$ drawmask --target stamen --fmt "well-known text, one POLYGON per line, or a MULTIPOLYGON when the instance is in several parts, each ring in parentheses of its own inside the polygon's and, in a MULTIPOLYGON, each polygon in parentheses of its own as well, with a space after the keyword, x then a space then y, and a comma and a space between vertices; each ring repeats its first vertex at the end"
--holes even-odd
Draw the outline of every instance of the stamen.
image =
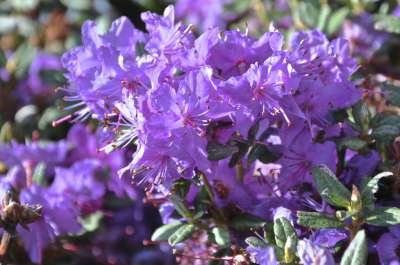
POLYGON ((59 119, 52 122, 52 127, 56 127, 63 123, 72 119, 73 117, 73 115, 71 114, 68 115, 63 117, 59 119))

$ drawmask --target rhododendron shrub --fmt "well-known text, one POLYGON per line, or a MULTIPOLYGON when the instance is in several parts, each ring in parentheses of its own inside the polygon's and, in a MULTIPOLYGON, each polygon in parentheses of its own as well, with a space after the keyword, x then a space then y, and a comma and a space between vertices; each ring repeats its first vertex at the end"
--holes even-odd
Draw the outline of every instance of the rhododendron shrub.
POLYGON ((33 26, 19 22, 16 32, 0 37, 0 99, 0 168, 0 264, 133 264, 137 265, 208 264, 305 264, 392 264, 399 263, 400 235, 398 229, 400 221, 399 195, 400 73, 395 54, 400 42, 396 34, 400 33, 399 5, 394 1, 255 1, 219 0, 195 1, 177 0, 174 7, 155 1, 56 1, 51 4, 45 1, 20 2, 7 0, 0 8, 27 17, 33 26))
POLYGON ((361 101, 364 88, 350 79, 359 66, 351 54, 349 43, 341 37, 331 40, 318 30, 298 31, 287 42, 281 33, 272 26, 269 31, 256 38, 238 30, 221 30, 212 26, 199 35, 194 34, 190 26, 176 20, 173 6, 168 6, 162 16, 148 12, 141 14, 147 32, 138 31, 125 17, 117 19, 105 34, 98 34, 95 22, 86 22, 82 28, 83 45, 69 51, 62 56, 62 64, 67 70, 69 100, 77 109, 73 116, 74 120, 91 118, 101 121, 106 136, 102 150, 110 154, 116 149, 135 149, 129 163, 119 170, 120 178, 128 177, 147 191, 148 200, 156 201, 165 224, 153 233, 152 241, 168 241, 180 259, 213 259, 228 262, 255 262, 261 264, 332 264, 341 259, 343 264, 366 261, 368 253, 364 225, 383 226, 400 223, 399 208, 374 207, 374 194, 379 180, 391 174, 385 172, 373 178, 381 158, 372 147, 374 135, 366 137, 364 128, 367 111, 361 101), (338 247, 345 249, 344 241, 352 243, 341 257, 335 254, 338 247), (303 227, 315 228, 314 234, 303 227), (255 234, 243 241, 243 235, 255 234))

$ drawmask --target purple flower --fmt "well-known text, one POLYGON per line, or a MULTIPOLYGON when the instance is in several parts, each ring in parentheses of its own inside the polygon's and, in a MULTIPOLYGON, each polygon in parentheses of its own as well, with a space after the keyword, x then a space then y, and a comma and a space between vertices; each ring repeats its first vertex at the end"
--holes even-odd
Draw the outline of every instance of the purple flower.
POLYGON ((321 247, 327 248, 334 248, 338 242, 339 242, 348 238, 348 236, 346 232, 342 230, 338 229, 320 229, 313 233, 312 238, 313 243, 321 247))
POLYGON ((378 31, 374 29, 374 23, 372 15, 367 13, 363 13, 352 20, 348 20, 344 23, 342 31, 342 36, 349 41, 352 54, 353 54, 367 60, 371 58, 373 55, 382 45, 389 37, 387 33, 378 31))
POLYGON ((94 160, 84 160, 76 163, 71 168, 56 168, 54 181, 49 189, 51 193, 58 194, 70 199, 85 213, 91 213, 98 209, 101 203, 101 200, 105 192, 105 185, 97 179, 96 172, 100 165, 100 161, 94 160))
POLYGON ((135 66, 135 48, 137 43, 145 40, 144 34, 136 30, 127 18, 123 17, 114 21, 109 32, 104 35, 99 35, 96 31, 96 26, 94 22, 90 21, 85 22, 82 28, 82 38, 83 46, 75 48, 64 54, 62 58, 62 65, 69 70, 66 76, 70 84, 67 91, 70 95, 66 99, 74 103, 70 108, 82 108, 76 113, 78 117, 83 119, 92 113, 99 119, 103 119, 106 113, 110 112, 113 103, 121 98, 121 91, 122 83, 130 81, 135 79, 131 72, 135 66))
POLYGON ((299 257, 302 264, 307 265, 334 265, 335 263, 334 259, 331 253, 326 249, 322 247, 320 247, 315 244, 310 240, 306 239, 305 239, 298 241, 297 249, 297 253, 299 257))
POLYGON ((293 187, 298 184, 305 182, 312 182, 310 173, 313 166, 321 164, 325 164, 333 170, 335 169, 336 161, 336 148, 334 143, 327 141, 323 143, 313 143, 310 132, 303 122, 299 121, 286 127, 281 130, 282 143, 284 147, 282 157, 277 161, 282 167, 279 178, 280 182, 280 188, 285 189, 293 187))
POLYGON ((381 158, 378 152, 372 150, 366 154, 358 154, 354 156, 347 162, 346 167, 343 173, 342 180, 347 184, 351 183, 356 185, 360 185, 365 178, 372 176, 381 161, 381 158))
POLYGON ((201 2, 195 2, 188 0, 178 0, 175 5, 177 16, 181 19, 186 19, 190 23, 200 29, 201 32, 213 26, 217 26, 221 28, 225 26, 226 22, 224 12, 224 5, 229 4, 232 0, 209 0, 201 2))
POLYGON ((29 102, 32 98, 37 97, 45 97, 51 95, 52 91, 50 86, 43 81, 41 74, 43 71, 54 70, 61 70, 61 65, 60 61, 58 57, 54 55, 43 53, 38 53, 32 62, 30 66, 28 71, 28 75, 27 79, 18 84, 17 90, 18 96, 24 100, 25 102, 29 102))
POLYGON ((399 234, 396 234, 394 230, 393 232, 385 233, 380 237, 376 245, 376 248, 381 264, 386 265, 396 265, 400 264, 399 261, 398 250, 400 246, 400 239, 399 234))
POLYGON ((81 227, 77 220, 78 212, 70 200, 61 196, 52 194, 45 189, 34 185, 33 186, 23 189, 20 195, 21 203, 30 204, 38 204, 44 207, 43 208, 42 217, 38 221, 28 225, 30 232, 18 225, 18 233, 22 239, 25 247, 29 253, 31 260, 34 262, 40 263, 42 258, 42 252, 50 243, 54 241, 56 235, 60 235, 70 233, 75 233, 79 232, 81 227))
POLYGON ((246 247, 248 248, 246 249, 254 260, 254 262, 260 265, 278 265, 279 263, 275 254, 274 249, 273 247, 269 246, 268 246, 264 248, 246 247))
POLYGON ((278 32, 272 32, 266 33, 257 40, 241 33, 240 31, 227 31, 221 34, 213 36, 219 40, 213 46, 209 48, 208 55, 205 62, 212 67, 216 76, 227 80, 229 77, 241 75, 246 72, 250 65, 256 62, 260 64, 264 62, 275 51, 281 50, 283 42, 283 36, 278 32))
POLYGON ((190 26, 186 26, 179 22, 175 24, 175 11, 173 6, 168 6, 165 10, 162 16, 149 12, 144 12, 141 16, 146 25, 146 28, 149 33, 149 38, 145 48, 152 56, 164 56, 173 61, 173 56, 178 55, 193 44, 193 37, 190 26))
MULTIPOLYGON (((120 171, 120 176, 132 176, 136 182, 165 189, 178 177, 191 178, 196 168, 201 170, 214 181, 219 181, 230 189, 247 190, 254 195, 240 201, 233 198, 226 200, 245 205, 266 195, 255 185, 261 178, 246 177, 243 183, 236 183, 235 172, 226 167, 225 163, 213 163, 207 160, 207 142, 218 139, 226 143, 232 135, 245 138, 250 127, 256 122, 261 123, 258 137, 269 128, 278 132, 273 136, 283 144, 271 144, 271 148, 278 149, 284 154, 278 162, 281 166, 279 181, 268 181, 268 193, 281 189, 279 196, 286 196, 287 189, 303 182, 310 182, 310 169, 315 165, 323 163, 334 169, 336 160, 336 148, 334 143, 323 139, 316 143, 313 133, 323 130, 333 135, 339 126, 332 117, 332 112, 349 107, 360 99, 361 93, 348 79, 357 66, 350 54, 347 42, 341 38, 331 42, 319 31, 298 32, 293 36, 289 50, 284 50, 283 35, 274 29, 257 39, 239 31, 220 31, 215 28, 208 29, 196 39, 190 27, 176 21, 174 8, 170 5, 162 16, 148 12, 141 14, 148 33, 139 33, 137 38, 130 35, 138 32, 122 18, 116 22, 128 36, 129 41, 120 44, 121 34, 112 29, 102 37, 95 33, 93 23, 87 22, 83 28, 83 46, 66 54, 64 66, 69 70, 70 87, 76 90, 77 98, 89 106, 86 95, 92 96, 93 102, 101 105, 98 112, 95 107, 90 107, 91 111, 102 114, 93 117, 105 122, 107 134, 114 134, 101 149, 108 152, 135 143, 137 147, 130 163, 120 171), (227 123, 223 129, 210 130, 213 124, 227 123), (141 52, 129 52, 129 44, 139 46, 141 52), (106 81, 100 86, 91 88, 85 85, 93 82, 106 81), (90 65, 81 72, 77 65, 90 65), (215 177, 218 170, 224 171, 225 175, 215 177), (105 52, 109 52, 106 57, 101 55, 105 52), (81 53, 89 55, 77 56, 81 53), (120 80, 114 84, 114 79, 120 80)), ((251 177, 253 168, 250 164, 245 172, 251 177)))

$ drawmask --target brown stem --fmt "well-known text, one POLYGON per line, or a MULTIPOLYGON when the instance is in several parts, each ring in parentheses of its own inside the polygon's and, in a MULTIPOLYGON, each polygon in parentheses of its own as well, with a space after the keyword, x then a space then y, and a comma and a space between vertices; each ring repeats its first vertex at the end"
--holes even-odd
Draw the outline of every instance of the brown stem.
POLYGON ((357 233, 360 229, 363 223, 363 221, 359 218, 355 218, 349 228, 350 232, 350 243, 353 240, 357 233))
POLYGON ((0 248, 0 256, 4 256, 6 253, 8 249, 8 247, 11 241, 11 234, 9 232, 5 231, 4 232, 1 239, 0 248))

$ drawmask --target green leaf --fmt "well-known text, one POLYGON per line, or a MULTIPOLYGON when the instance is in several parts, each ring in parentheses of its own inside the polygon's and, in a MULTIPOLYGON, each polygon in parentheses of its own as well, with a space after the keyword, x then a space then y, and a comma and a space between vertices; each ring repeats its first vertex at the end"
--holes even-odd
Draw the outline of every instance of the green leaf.
POLYGON ((390 125, 383 125, 374 129, 371 135, 372 135, 373 138, 382 143, 390 144, 399 134, 400 136, 400 129, 398 126, 390 125))
POLYGON ((267 146, 263 144, 255 144, 251 149, 248 155, 248 159, 247 161, 249 165, 258 159, 259 160, 264 163, 270 163, 274 162, 279 159, 279 155, 274 153, 273 152, 269 150, 267 146))
POLYGON ((366 147, 367 146, 367 142, 356 137, 348 137, 350 138, 345 138, 340 140, 338 144, 339 144, 339 148, 341 149, 344 147, 357 151, 362 149, 366 147))
POLYGON ((332 35, 336 33, 341 27, 342 26, 345 19, 349 13, 349 9, 347 7, 343 7, 343 8, 338 9, 332 13, 329 19, 328 23, 326 27, 326 31, 328 35, 332 35))
POLYGON ((366 218, 365 217, 365 222, 371 225, 380 226, 388 226, 393 225, 400 224, 400 208, 390 207, 380 207, 368 212, 366 218))
POLYGON ((44 130, 48 129, 52 126, 52 122, 58 119, 67 115, 67 112, 61 112, 59 108, 52 106, 47 108, 46 108, 43 113, 38 122, 38 127, 40 130, 44 130))
POLYGON ((255 139, 260 126, 258 125, 260 125, 260 121, 258 119, 250 128, 248 131, 247 139, 251 142, 253 142, 255 139))
POLYGON ((38 163, 34 170, 32 177, 32 181, 37 184, 44 186, 46 183, 45 173, 46 169, 46 164, 42 162, 38 163))
POLYGON ((230 235, 228 229, 223 227, 217 226, 212 229, 212 233, 214 236, 215 241, 218 245, 222 247, 226 247, 230 246, 230 235))
POLYGON ((220 144, 216 142, 210 142, 207 145, 208 160, 214 161, 221 160, 229 157, 240 150, 238 148, 237 146, 220 144))
POLYGON ((89 0, 61 0, 62 3, 69 8, 79 10, 86 10, 90 9, 91 5, 91 1, 89 0))
POLYGON ((371 121, 371 127, 376 128, 384 125, 388 125, 395 126, 400 128, 400 116, 396 115, 390 115, 378 113, 374 117, 371 121))
POLYGON ((137 57, 142 57, 142 56, 147 54, 147 51, 145 49, 145 43, 143 42, 138 41, 137 43, 136 41, 135 48, 135 53, 137 57))
POLYGON ((96 211, 98 212, 93 213, 86 217, 79 220, 79 221, 84 229, 84 230, 88 232, 92 232, 96 230, 100 225, 101 220, 103 217, 103 213, 100 211, 96 211))
POLYGON ((1 128, 0 131, 0 143, 6 143, 10 142, 13 138, 13 133, 12 126, 10 122, 5 122, 1 128))
POLYGON ((173 193, 177 195, 182 198, 185 198, 190 188, 191 183, 189 180, 183 179, 181 178, 174 182, 172 188, 173 193))
POLYGON ((154 241, 164 241, 168 240, 169 237, 177 231, 180 227, 184 225, 183 223, 179 222, 176 222, 172 223, 163 225, 155 230, 151 237, 151 240, 154 241))
POLYGON ((175 208, 180 215, 186 218, 191 219, 193 215, 191 211, 188 208, 182 198, 181 198, 177 195, 174 194, 169 197, 170 201, 174 204, 175 208))
POLYGON ((277 246, 281 248, 284 248, 289 237, 293 242, 291 243, 297 245, 297 236, 295 231, 289 220, 283 217, 279 217, 281 218, 277 218, 274 222, 274 227, 275 241, 277 246))
POLYGON ((355 237, 351 242, 349 246, 344 253, 341 260, 340 265, 363 265, 367 264, 367 257, 368 253, 366 237, 365 232, 366 231, 362 230, 357 233, 355 237))
POLYGON ((327 166, 323 165, 318 165, 320 166, 315 166, 312 170, 312 175, 314 179, 318 191, 323 199, 327 201, 330 204, 335 206, 347 208, 350 204, 350 200, 351 194, 349 190, 339 181, 331 170, 327 166))
POLYGON ((29 67, 35 57, 37 52, 37 48, 34 47, 25 42, 18 47, 16 51, 10 59, 9 62, 11 62, 10 65, 13 65, 12 70, 17 78, 22 78, 28 70, 29 67))
POLYGON ((329 5, 327 4, 323 4, 320 10, 319 15, 317 26, 317 27, 320 31, 324 31, 326 25, 328 20, 328 18, 331 12, 331 9, 329 5))
POLYGON ((397 17, 393 15, 376 15, 375 18, 375 29, 384 31, 397 34, 400 34, 400 19, 397 17))
POLYGON ((337 219, 318 212, 308 212, 298 211, 297 213, 298 221, 297 219, 298 224, 306 227, 313 228, 334 228, 343 227, 344 225, 342 222, 337 219))
POLYGON ((60 86, 65 85, 67 81, 64 76, 64 75, 61 71, 55 70, 43 70, 40 72, 40 76, 43 82, 50 85, 55 86, 60 86))
POLYGON ((20 108, 15 114, 14 119, 17 124, 29 123, 34 121, 35 120, 35 116, 39 113, 39 110, 37 106, 32 104, 28 105, 26 105, 20 108))
POLYGON ((319 18, 319 14, 320 14, 317 6, 309 2, 305 1, 303 2, 299 2, 297 12, 298 12, 298 16, 303 23, 309 28, 314 28, 317 26, 319 18))
POLYGON ((0 68, 6 67, 5 66, 7 62, 7 59, 5 53, 4 54, 3 50, 0 49, 0 68))
POLYGON ((380 179, 393 175, 393 173, 389 172, 383 172, 378 174, 370 180, 368 182, 362 190, 361 197, 362 195, 362 200, 364 207, 368 208, 369 209, 373 209, 374 207, 374 202, 375 200, 374 195, 378 190, 379 186, 378 185, 380 179))
POLYGON ((233 228, 240 231, 249 231, 250 229, 259 228, 265 225, 266 221, 265 220, 255 216, 245 213, 238 215, 231 220, 230 225, 233 228))
POLYGON ((247 237, 245 240, 246 243, 250 246, 256 248, 263 248, 267 246, 267 243, 259 238, 258 237, 250 236, 252 237, 247 237))
POLYGON ((390 104, 399 107, 400 105, 400 87, 389 84, 384 84, 383 86, 383 90, 385 97, 390 104))
POLYGON ((39 4, 39 0, 10 0, 12 1, 8 1, 12 4, 13 7, 19 11, 27 12, 28 11, 35 9, 38 5, 39 4))
POLYGON ((168 239, 168 243, 172 246, 174 246, 179 243, 186 240, 191 237, 191 236, 195 230, 195 225, 191 224, 185 224, 177 229, 168 239))
POLYGON ((352 115, 356 124, 360 127, 362 131, 366 133, 368 131, 369 127, 370 119, 371 119, 371 115, 366 104, 360 101, 361 102, 359 102, 353 106, 352 111, 352 115))
POLYGON ((247 153, 249 148, 249 145, 241 140, 242 139, 237 139, 239 140, 231 141, 235 143, 238 148, 238 152, 234 153, 229 161, 228 166, 232 168, 233 167, 239 163, 244 157, 247 153))

